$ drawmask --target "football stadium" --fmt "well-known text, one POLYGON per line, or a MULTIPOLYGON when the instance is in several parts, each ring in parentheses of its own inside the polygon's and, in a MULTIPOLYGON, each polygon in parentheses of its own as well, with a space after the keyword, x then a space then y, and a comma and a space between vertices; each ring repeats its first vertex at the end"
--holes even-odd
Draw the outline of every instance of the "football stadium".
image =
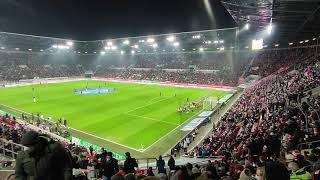
POLYGON ((178 2, 101 2, 32 0, 32 3, 17 1, 0 1, 0 51, 0 180, 99 180, 160 180, 177 179, 181 180, 256 179, 270 180, 279 179, 319 179, 320 160, 320 3, 315 0, 306 1, 270 0, 209 0, 178 2))

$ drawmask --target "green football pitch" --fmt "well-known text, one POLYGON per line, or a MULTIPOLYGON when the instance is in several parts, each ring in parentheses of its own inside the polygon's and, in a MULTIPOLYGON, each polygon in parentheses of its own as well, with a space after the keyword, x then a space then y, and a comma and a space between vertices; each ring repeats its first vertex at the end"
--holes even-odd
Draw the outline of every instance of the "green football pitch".
POLYGON ((173 87, 152 85, 131 84, 90 80, 88 81, 83 81, 49 84, 26 86, 22 87, 4 88, 0 88, 0 103, 23 111, 36 114, 38 111, 46 117, 52 117, 53 121, 63 117, 68 120, 68 126, 83 132, 88 133, 107 140, 136 149, 146 149, 159 139, 164 136, 199 112, 202 108, 189 113, 178 113, 177 108, 188 101, 193 101, 210 96, 215 96, 222 97, 228 93, 223 91, 173 87), (75 89, 82 89, 86 87, 91 88, 114 88, 113 92, 109 94, 85 95, 74 94, 75 89), (33 97, 36 97, 36 102, 33 101, 33 97))

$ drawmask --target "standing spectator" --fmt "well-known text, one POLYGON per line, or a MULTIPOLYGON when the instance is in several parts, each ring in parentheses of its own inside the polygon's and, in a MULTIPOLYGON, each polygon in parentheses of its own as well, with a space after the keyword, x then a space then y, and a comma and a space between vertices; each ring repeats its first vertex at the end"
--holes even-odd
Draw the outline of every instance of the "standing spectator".
POLYGON ((135 158, 132 158, 129 152, 126 152, 125 155, 126 155, 126 159, 124 163, 124 172, 127 174, 131 173, 135 173, 135 167, 138 167, 138 165, 135 158))
POLYGON ((170 171, 175 170, 175 161, 173 157, 174 156, 170 156, 170 159, 168 161, 168 165, 170 169, 170 171))
POLYGON ((98 157, 101 158, 101 161, 105 161, 107 153, 107 151, 102 147, 100 151, 100 153, 98 157))
POLYGON ((288 169, 290 169, 291 170, 290 179, 296 179, 307 180, 311 180, 312 178, 311 174, 303 168, 299 169, 299 168, 298 164, 294 162, 290 162, 288 165, 288 169))
POLYGON ((284 165, 277 161, 273 161, 269 162, 266 162, 265 167, 265 171, 266 179, 271 180, 275 179, 288 180, 290 179, 290 175, 285 166, 286 165, 284 165))
POLYGON ((147 171, 147 176, 154 176, 154 174, 152 170, 152 167, 149 167, 147 171))
POLYGON ((183 147, 185 154, 187 152, 188 144, 186 138, 183 142, 183 147))
POLYGON ((101 166, 102 176, 103 180, 110 180, 112 176, 119 172, 118 161, 114 158, 113 157, 112 152, 107 152, 107 154, 106 159, 102 162, 101 166))
POLYGON ((24 151, 19 152, 16 160, 15 179, 18 180, 34 179, 35 180, 67 180, 72 179, 71 168, 72 165, 71 158, 68 153, 64 148, 59 142, 54 142, 50 141, 48 137, 41 136, 36 132, 30 131, 22 136, 21 144, 28 147, 28 149, 24 151))
POLYGON ((91 145, 89 148, 90 155, 93 155, 93 147, 91 145))
POLYGON ((160 174, 161 173, 165 173, 166 175, 165 165, 165 161, 163 160, 161 155, 160 154, 158 161, 157 159, 156 165, 158 169, 158 173, 160 174))

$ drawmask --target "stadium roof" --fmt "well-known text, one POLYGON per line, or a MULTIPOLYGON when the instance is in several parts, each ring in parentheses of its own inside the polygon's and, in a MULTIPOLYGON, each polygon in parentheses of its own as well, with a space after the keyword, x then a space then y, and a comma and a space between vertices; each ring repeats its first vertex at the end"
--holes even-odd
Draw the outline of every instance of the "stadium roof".
POLYGON ((136 53, 183 52, 214 51, 233 49, 236 45, 236 33, 239 28, 225 28, 227 29, 222 29, 198 31, 154 35, 131 37, 110 39, 91 41, 81 41, 47 37, 12 33, 4 32, 0 32, 0 44, 1 50, 12 51, 52 52, 65 52, 81 54, 95 54, 103 52, 104 53, 129 53, 133 51, 136 53))
POLYGON ((295 39, 303 38, 307 38, 320 35, 320 0, 221 0, 222 3, 226 8, 230 14, 239 25, 243 26, 247 23, 249 23, 253 30, 258 31, 268 26, 271 22, 275 30, 274 38, 278 39, 282 39, 287 41, 295 39))

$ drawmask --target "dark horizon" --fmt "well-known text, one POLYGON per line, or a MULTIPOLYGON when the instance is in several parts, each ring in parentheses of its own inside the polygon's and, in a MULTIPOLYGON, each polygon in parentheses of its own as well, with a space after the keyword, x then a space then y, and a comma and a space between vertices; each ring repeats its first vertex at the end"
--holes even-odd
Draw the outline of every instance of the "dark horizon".
POLYGON ((33 35, 84 41, 88 41, 112 38, 116 38, 142 36, 172 33, 236 27, 235 23, 224 7, 216 0, 191 0, 186 2, 181 0, 177 0, 173 2, 167 0, 161 1, 156 1, 140 0, 136 1, 122 0, 106 2, 102 2, 98 0, 87 1, 83 0, 70 0, 66 2, 62 0, 4 0, 0 2, 0 30, 8 32, 33 35), (212 13, 214 18, 211 19, 205 6, 205 1, 210 2, 212 13))

